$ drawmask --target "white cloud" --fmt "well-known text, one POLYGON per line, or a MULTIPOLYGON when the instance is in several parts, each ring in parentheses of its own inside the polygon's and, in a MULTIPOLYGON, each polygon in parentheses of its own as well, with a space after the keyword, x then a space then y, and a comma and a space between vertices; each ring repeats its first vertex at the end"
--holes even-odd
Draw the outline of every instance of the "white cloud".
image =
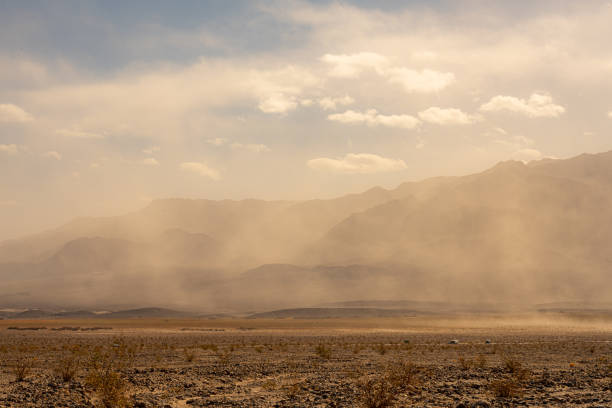
POLYGON ((422 121, 442 125, 462 125, 471 124, 477 121, 478 117, 471 115, 465 113, 459 109, 453 108, 447 108, 431 107, 423 111, 419 112, 418 116, 422 121))
POLYGON ((142 162, 142 164, 149 166, 159 166, 159 162, 154 158, 150 157, 151 158, 145 158, 142 162))
POLYGON ((303 106, 308 107, 313 105, 314 101, 311 99, 303 99, 300 101, 300 105, 303 106))
POLYGON ((258 106, 261 111, 265 113, 273 113, 284 114, 297 108, 298 104, 294 96, 288 95, 281 93, 275 93, 260 102, 258 106))
POLYGON ((43 152, 42 157, 48 158, 52 158, 56 160, 61 160, 62 158, 61 154, 56 151, 48 151, 44 153, 43 152))
POLYGON ((522 114, 531 117, 557 117, 565 112, 565 107, 553 103, 552 97, 548 95, 533 93, 527 100, 511 96, 500 95, 494 96, 491 100, 480 107, 480 110, 489 112, 506 110, 522 114))
POLYGON ((381 115, 374 109, 370 109, 364 113, 348 110, 343 113, 327 115, 329 120, 347 124, 359 124, 364 123, 370 126, 376 126, 380 125, 390 127, 396 127, 408 129, 412 129, 416 127, 420 124, 420 120, 410 115, 403 114, 401 115, 381 115))
POLYGON ((248 150, 249 151, 258 153, 263 152, 268 152, 272 150, 267 146, 263 144, 250 144, 232 143, 231 148, 234 149, 248 150))
POLYGON ((441 91, 455 81, 455 75, 450 72, 441 72, 430 69, 416 70, 405 67, 396 67, 390 66, 389 59, 382 55, 376 53, 366 52, 348 55, 344 54, 340 55, 326 54, 320 59, 332 66, 329 75, 333 77, 348 78, 356 78, 364 71, 368 69, 374 70, 377 74, 387 79, 390 83, 399 84, 408 92, 420 92, 424 93, 441 91))
POLYGON ((612 118, 612 111, 608 112, 607 116, 610 118, 612 118))
POLYGON ((14 144, 6 145, 8 144, 0 144, 0 153, 6 153, 10 155, 14 155, 18 153, 18 146, 14 144))
POLYGON ((85 139, 99 139, 104 138, 104 135, 97 133, 85 131, 74 129, 58 129, 55 134, 72 138, 85 139))
POLYGON ((18 204, 17 201, 13 200, 0 200, 0 207, 4 207, 15 206, 18 204))
POLYGON ((18 106, 13 104, 0 104, 0 122, 15 122, 20 123, 27 122, 32 120, 32 116, 24 110, 18 106))
POLYGON ((399 68, 392 68, 385 71, 383 76, 387 77, 389 82, 399 84, 408 92, 414 92, 427 93, 441 91, 455 81, 455 75, 450 72, 440 72, 429 69, 424 69, 419 71, 403 67, 399 68))
POLYGON ((304 68, 291 65, 278 70, 252 71, 248 83, 254 94, 258 96, 259 102, 258 107, 263 113, 284 114, 297 108, 298 104, 298 99, 307 90, 319 84, 319 79, 304 68))
POLYGON ((220 175, 218 171, 214 169, 207 166, 206 164, 198 162, 185 162, 180 164, 180 169, 186 171, 192 172, 204 177, 207 177, 214 180, 220 180, 220 175))
POLYGON ((330 158, 320 158, 312 159, 307 162, 308 167, 315 170, 346 174, 363 174, 400 171, 407 167, 404 161, 397 159, 392 159, 383 157, 373 154, 364 153, 358 154, 350 153, 343 157, 334 159, 330 158))
POLYGON ((320 107, 325 110, 335 110, 339 106, 345 106, 353 103, 356 101, 351 97, 347 95, 343 97, 338 97, 334 98, 328 97, 321 98, 318 102, 320 107))
POLYGON ((227 139, 219 137, 216 138, 208 139, 207 142, 208 143, 215 146, 220 146, 226 143, 227 141, 227 139))
POLYGON ((329 75, 333 77, 344 78, 357 78, 361 72, 367 69, 373 69, 380 73, 388 63, 387 57, 371 52, 361 52, 361 53, 346 55, 348 54, 337 55, 327 54, 320 58, 322 61, 331 65, 332 67, 329 72, 329 75))
POLYGON ((510 156, 514 160, 518 160, 526 162, 533 160, 541 159, 543 156, 539 150, 535 149, 528 148, 524 148, 516 151, 510 156))
POLYGON ((148 148, 142 150, 143 153, 148 154, 152 154, 155 152, 161 151, 159 146, 152 146, 148 148))

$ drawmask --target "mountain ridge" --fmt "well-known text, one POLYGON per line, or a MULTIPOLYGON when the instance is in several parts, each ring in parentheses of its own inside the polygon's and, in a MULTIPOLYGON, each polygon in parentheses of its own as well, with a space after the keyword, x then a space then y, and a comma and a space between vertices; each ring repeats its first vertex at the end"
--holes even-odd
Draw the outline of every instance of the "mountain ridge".
POLYGON ((38 296, 50 303, 55 302, 44 288, 56 287, 56 298, 63 296, 72 306, 102 306, 121 296, 134 301, 132 305, 149 304, 158 298, 160 304, 186 307, 194 303, 213 311, 220 304, 225 309, 303 307, 318 303, 375 298, 409 298, 508 299, 518 296, 542 303, 586 298, 605 299, 611 295, 609 288, 612 259, 607 250, 612 243, 612 229, 605 220, 612 218, 612 151, 567 159, 530 162, 504 161, 479 173, 454 177, 438 177, 403 183, 392 189, 374 187, 363 192, 325 200, 290 201, 165 199, 155 201, 141 210, 117 217, 77 219, 58 228, 24 239, 0 243, 0 276, 5 278, 4 298, 22 306, 38 296), (130 284, 135 288, 130 295, 123 288, 130 284), (263 298, 272 293, 272 301, 263 298))

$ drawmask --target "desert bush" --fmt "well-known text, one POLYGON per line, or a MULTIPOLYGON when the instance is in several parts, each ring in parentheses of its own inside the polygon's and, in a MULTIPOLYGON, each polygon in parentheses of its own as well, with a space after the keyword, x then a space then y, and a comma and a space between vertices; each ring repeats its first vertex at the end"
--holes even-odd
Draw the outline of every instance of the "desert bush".
POLYGON ((10 368, 14 376, 16 381, 20 382, 25 380, 26 377, 30 374, 33 369, 35 360, 33 358, 24 356, 19 356, 15 362, 10 366, 10 368))
POLYGON ((386 377, 381 377, 369 378, 363 381, 359 385, 359 401, 361 406, 368 408, 383 408, 392 406, 392 405, 396 399, 396 394, 394 389, 386 377))
POLYGON ((381 343, 379 344, 378 344, 373 347, 375 351, 379 353, 381 355, 385 355, 387 351, 385 344, 381 343))
POLYGON ((359 401, 362 406, 370 408, 380 408, 392 406, 398 394, 404 392, 415 392, 421 383, 420 375, 421 371, 416 365, 408 361, 404 361, 388 367, 383 375, 369 378, 359 383, 359 401))
POLYGON ((484 354, 479 354, 474 360, 474 366, 480 369, 485 369, 487 366, 487 360, 484 354))
POLYGON ((185 361, 188 362, 193 362, 195 359, 195 350, 186 348, 185 350, 184 348, 184 353, 185 361))
POLYGON ((320 357, 328 360, 331 358, 332 352, 331 347, 328 347, 323 344, 318 344, 315 348, 315 353, 320 357))
POLYGON ((503 368, 507 370, 510 373, 517 373, 521 371, 522 369, 522 363, 517 359, 511 356, 505 355, 503 356, 502 357, 502 364, 503 368))
POLYGON ((385 375, 392 386, 399 391, 414 391, 421 381, 419 377, 421 370, 416 365, 409 361, 405 361, 394 364, 387 368, 385 375))
POLYGON ((77 373, 79 368, 80 362, 76 355, 71 355, 60 358, 56 363, 54 369, 55 374, 65 382, 69 382, 73 380, 77 373))
POLYGON ((96 351, 91 355, 88 366, 87 384, 93 388, 99 400, 99 405, 105 408, 121 408, 129 406, 127 383, 122 374, 122 370, 126 369, 133 361, 133 356, 128 348, 119 344, 114 344, 112 349, 96 351))
POLYGON ((471 360, 461 356, 461 357, 458 358, 458 364, 460 369, 466 371, 471 369, 473 365, 473 363, 471 360))
POLYGON ((502 379, 494 380, 489 383, 489 388, 493 393, 497 397, 504 398, 508 398, 520 396, 522 393, 523 386, 521 382, 514 377, 509 377, 502 379))
POLYGON ((225 365, 229 364, 233 350, 232 348, 228 348, 224 350, 220 349, 215 349, 215 354, 219 363, 223 365, 225 365))
POLYGON ((97 372, 90 377, 88 383, 95 388, 99 398, 100 405, 105 408, 120 408, 129 406, 127 391, 127 385, 123 377, 119 372, 107 370, 102 370, 104 371, 97 372))

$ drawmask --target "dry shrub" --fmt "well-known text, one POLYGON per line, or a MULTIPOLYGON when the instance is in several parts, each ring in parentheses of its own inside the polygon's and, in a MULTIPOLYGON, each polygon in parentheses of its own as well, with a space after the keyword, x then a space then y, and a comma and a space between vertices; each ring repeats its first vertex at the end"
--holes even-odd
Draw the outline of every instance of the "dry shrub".
POLYGON ((229 364, 231 357, 233 349, 231 348, 227 348, 226 350, 216 349, 215 354, 217 357, 218 362, 222 365, 226 365, 229 364))
POLYGON ((466 371, 471 369, 473 365, 473 362, 469 359, 463 357, 459 357, 458 360, 458 364, 460 369, 466 371))
POLYGON ((484 354, 479 354, 478 357, 475 358, 474 363, 475 367, 479 368, 480 369, 485 369, 487 366, 487 360, 484 354))
POLYGON ((195 350, 186 348, 185 350, 184 348, 184 353, 185 361, 188 362, 193 362, 195 358, 195 350))
POLYGON ((96 391, 99 398, 100 405, 105 408, 119 408, 128 407, 129 403, 127 393, 127 385, 123 377, 119 372, 112 371, 102 371, 95 374, 89 378, 88 383, 95 388, 96 391))
POLYGON ((315 348, 315 353, 320 357, 327 360, 331 359, 332 353, 331 347, 328 347, 323 344, 318 344, 315 348))
POLYGON ((523 387, 522 383, 514 377, 509 377, 507 378, 491 381, 489 385, 489 388, 493 393, 496 397, 505 398, 517 397, 521 395, 523 387))
POLYGON ((360 393, 359 400, 362 406, 370 408, 377 408, 388 407, 392 405, 396 399, 398 394, 404 392, 415 392, 421 383, 420 374, 421 370, 411 362, 401 362, 390 366, 382 376, 369 378, 359 384, 360 393))
POLYGON ((517 373, 521 371, 522 371, 522 363, 517 359, 511 356, 505 355, 506 356, 502 356, 502 362, 503 368, 504 368, 510 373, 517 373))
POLYGON ((73 355, 69 355, 59 359, 56 363, 54 369, 55 374, 65 382, 69 382, 73 380, 77 373, 80 365, 80 362, 77 356, 73 355))
POLYGON ((383 408, 392 406, 392 405, 396 398, 396 394, 394 389, 386 377, 377 377, 373 378, 370 378, 364 381, 359 384, 360 392, 359 397, 359 401, 363 407, 370 408, 383 408))
POLYGON ((404 362, 396 363, 388 368, 385 375, 388 380, 395 389, 403 392, 408 391, 415 391, 417 387, 421 382, 419 375, 421 371, 416 365, 409 361, 402 361, 404 362))
POLYGON ((375 351, 379 353, 381 355, 385 355, 387 351, 385 344, 381 343, 373 347, 375 351))
POLYGON ((134 356, 130 348, 121 344, 114 344, 112 348, 105 350, 98 350, 91 355, 88 368, 87 384, 93 388, 99 400, 99 405, 105 408, 121 408, 130 406, 128 396, 128 390, 127 383, 122 374, 122 371, 129 367, 133 362, 134 356))
POLYGON ((33 358, 24 356, 19 356, 17 360, 12 364, 11 369, 16 381, 19 382, 24 381, 26 377, 30 374, 34 366, 35 361, 33 358))

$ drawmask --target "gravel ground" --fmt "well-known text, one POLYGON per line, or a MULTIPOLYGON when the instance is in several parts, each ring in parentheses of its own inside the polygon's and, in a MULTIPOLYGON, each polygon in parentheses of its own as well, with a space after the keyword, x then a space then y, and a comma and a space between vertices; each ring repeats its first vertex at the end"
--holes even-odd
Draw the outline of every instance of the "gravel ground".
POLYGON ((250 330, 228 327, 217 329, 142 329, 54 330, 50 329, 20 330, 17 321, 13 328, 0 327, 0 407, 91 407, 100 405, 116 389, 115 405, 128 404, 135 407, 335 407, 368 406, 467 407, 553 406, 558 407, 612 407, 612 332, 605 330, 540 329, 515 327, 502 329, 466 328, 452 330, 420 328, 407 330, 306 328, 281 330, 260 328, 250 330), (99 385, 109 378, 116 380, 110 391, 99 385), (62 368, 73 376, 65 381, 61 377, 62 368), (459 344, 448 344, 456 338, 459 344))

